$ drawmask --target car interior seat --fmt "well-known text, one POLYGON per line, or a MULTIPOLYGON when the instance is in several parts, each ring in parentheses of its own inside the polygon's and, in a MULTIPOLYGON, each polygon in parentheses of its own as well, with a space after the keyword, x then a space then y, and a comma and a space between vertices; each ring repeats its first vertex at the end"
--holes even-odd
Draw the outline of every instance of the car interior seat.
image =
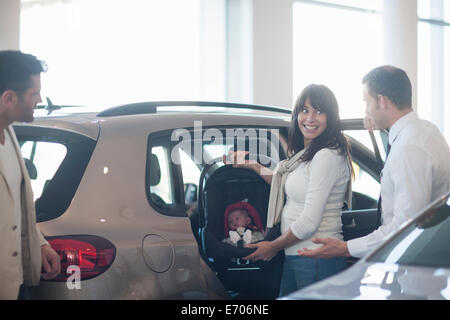
POLYGON ((166 204, 164 200, 156 193, 152 191, 152 187, 157 185, 160 183, 161 179, 161 171, 158 156, 152 153, 150 157, 148 158, 150 163, 149 164, 149 178, 150 196, 153 203, 154 204, 158 207, 162 207, 166 204))

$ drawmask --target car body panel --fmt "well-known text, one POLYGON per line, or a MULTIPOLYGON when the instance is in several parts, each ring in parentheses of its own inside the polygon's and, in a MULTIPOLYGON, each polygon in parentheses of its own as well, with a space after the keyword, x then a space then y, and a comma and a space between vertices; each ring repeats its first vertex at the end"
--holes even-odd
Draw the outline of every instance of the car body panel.
POLYGON ((78 115, 60 115, 53 117, 42 117, 40 118, 36 117, 32 124, 16 123, 13 125, 18 126, 36 126, 49 127, 68 130, 69 131, 84 135, 94 140, 97 140, 100 131, 99 122, 97 119, 90 117, 85 117, 78 115))

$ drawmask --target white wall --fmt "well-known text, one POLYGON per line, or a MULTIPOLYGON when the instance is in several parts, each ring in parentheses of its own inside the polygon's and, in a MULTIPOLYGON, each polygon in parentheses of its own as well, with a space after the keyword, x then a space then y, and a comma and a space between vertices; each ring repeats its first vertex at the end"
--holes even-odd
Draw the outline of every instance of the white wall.
POLYGON ((412 104, 414 109, 417 110, 417 21, 417 0, 384 0, 383 5, 383 28, 384 50, 384 63, 398 67, 406 71, 411 81, 412 86, 413 98, 412 104))
POLYGON ((253 11, 252 0, 226 0, 226 59, 227 63, 226 76, 226 97, 228 102, 253 103, 253 35, 252 12, 253 11))
POLYGON ((227 0, 227 7, 227 99, 231 102, 238 102, 292 107, 292 100, 293 75, 292 68, 293 61, 292 44, 292 0, 227 0))
POLYGON ((293 32, 292 28, 293 10, 293 0, 253 0, 253 99, 255 104, 262 104, 292 107, 293 87, 293 32))

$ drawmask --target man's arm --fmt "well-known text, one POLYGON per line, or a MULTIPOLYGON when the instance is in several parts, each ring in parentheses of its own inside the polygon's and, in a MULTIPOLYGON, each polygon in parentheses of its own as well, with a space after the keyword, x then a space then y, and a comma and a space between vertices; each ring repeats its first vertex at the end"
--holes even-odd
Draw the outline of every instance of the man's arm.
POLYGON ((38 234, 41 250, 41 260, 43 276, 45 280, 51 279, 57 276, 61 271, 60 258, 58 254, 49 244, 45 239, 36 224, 36 230, 38 234))
POLYGON ((392 201, 389 203, 383 200, 383 208, 389 214, 383 215, 383 224, 376 230, 365 237, 348 241, 348 249, 352 256, 361 257, 374 249, 382 243, 393 233, 399 230, 402 225, 407 221, 413 218, 424 208, 431 202, 432 176, 432 158, 426 151, 417 146, 412 145, 408 145, 401 148, 395 156, 395 166, 390 166, 388 173, 388 178, 393 187, 392 201))
POLYGON ((41 246, 42 265, 43 277, 46 280, 54 278, 61 272, 60 258, 56 251, 48 245, 46 244, 45 244, 41 246))
POLYGON ((298 255, 303 256, 314 258, 331 258, 341 256, 350 256, 350 254, 346 242, 333 238, 315 238, 311 240, 317 244, 322 244, 323 246, 319 248, 312 250, 304 248, 303 250, 298 250, 298 255))

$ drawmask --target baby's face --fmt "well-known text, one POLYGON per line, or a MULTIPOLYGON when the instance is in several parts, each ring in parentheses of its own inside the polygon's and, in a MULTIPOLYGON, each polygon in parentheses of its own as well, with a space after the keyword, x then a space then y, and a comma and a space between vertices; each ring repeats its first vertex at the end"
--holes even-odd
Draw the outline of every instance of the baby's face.
POLYGON ((251 221, 250 217, 246 211, 241 209, 238 209, 231 212, 228 217, 228 225, 230 229, 234 231, 238 229, 236 228, 243 227, 247 227, 251 222, 251 221))

